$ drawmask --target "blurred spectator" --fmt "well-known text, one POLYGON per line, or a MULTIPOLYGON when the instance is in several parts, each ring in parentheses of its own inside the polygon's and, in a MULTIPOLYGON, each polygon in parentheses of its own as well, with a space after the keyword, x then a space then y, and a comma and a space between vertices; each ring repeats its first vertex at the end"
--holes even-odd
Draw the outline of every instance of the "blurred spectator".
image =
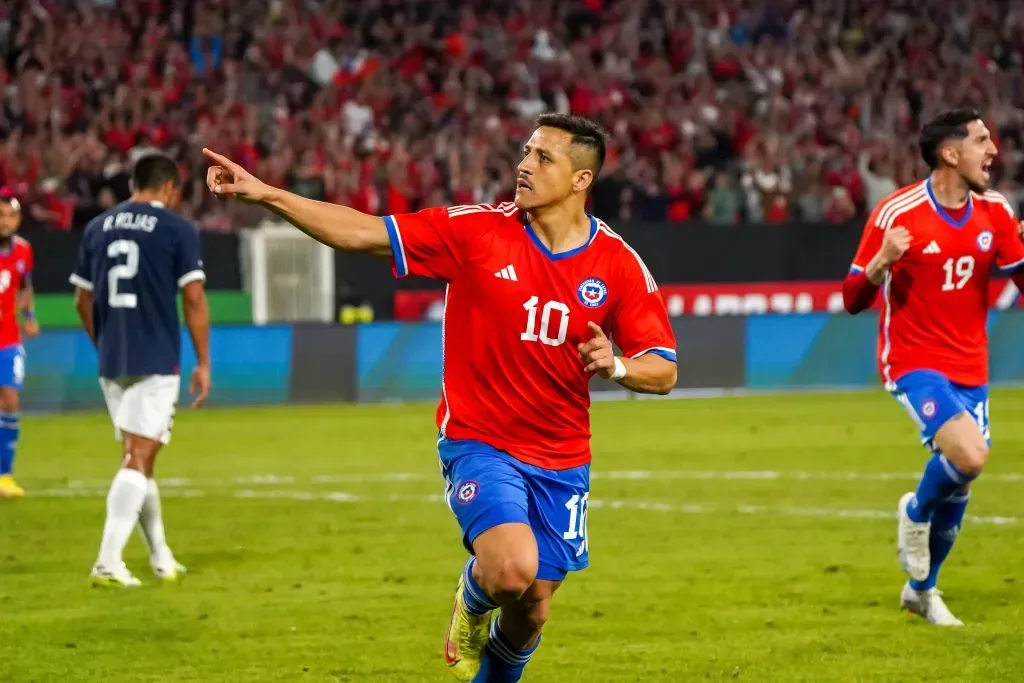
POLYGON ((178 0, 28 0, 0 5, 0 87, 0 183, 15 188, 34 220, 58 230, 79 225, 111 202, 127 197, 127 171, 135 157, 162 148, 180 161, 187 176, 184 211, 206 229, 229 229, 259 221, 259 209, 215 202, 203 191, 202 145, 225 151, 272 183, 376 212, 452 202, 483 203, 510 196, 520 145, 538 112, 571 110, 600 120, 610 132, 613 159, 592 200, 593 209, 609 221, 783 221, 801 217, 833 220, 865 213, 891 190, 924 175, 914 142, 920 122, 941 108, 971 104, 982 108, 1003 152, 994 170, 996 182, 1019 206, 1024 175, 1024 7, 1009 0, 932 0, 925 15, 911 0, 835 3, 828 0, 634 0, 405 2, 324 0, 211 0, 205 4, 178 0))

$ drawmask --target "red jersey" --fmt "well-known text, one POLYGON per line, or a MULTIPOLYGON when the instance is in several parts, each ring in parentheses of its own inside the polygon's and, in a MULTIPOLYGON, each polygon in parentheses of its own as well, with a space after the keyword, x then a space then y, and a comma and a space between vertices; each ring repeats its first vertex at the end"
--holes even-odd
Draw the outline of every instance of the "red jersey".
POLYGON ((657 284, 638 255, 604 223, 591 217, 591 237, 583 247, 554 255, 539 240, 523 214, 511 203, 437 208, 385 218, 392 245, 392 266, 396 276, 419 275, 447 281, 442 331, 443 365, 441 396, 436 416, 439 432, 450 438, 482 441, 526 463, 554 470, 573 468, 590 462, 589 383, 592 373, 586 373, 576 345, 592 338, 587 322, 596 322, 629 358, 654 353, 675 362, 675 340, 657 284))
POLYGON ((0 249, 0 349, 21 344, 21 332, 18 320, 18 293, 30 283, 33 264, 33 254, 30 244, 21 237, 14 236, 6 249, 0 249))
POLYGON ((912 370, 929 369, 943 374, 952 382, 969 386, 982 386, 988 383, 988 357, 987 328, 989 279, 994 265, 1009 272, 1024 264, 1024 245, 1018 233, 1018 222, 1007 200, 999 192, 971 193, 965 212, 957 221, 937 203, 929 180, 902 188, 878 204, 870 216, 850 271, 862 272, 881 247, 885 229, 903 226, 911 235, 911 246, 895 264, 882 285, 884 304, 880 320, 878 359, 880 372, 888 385, 912 370))

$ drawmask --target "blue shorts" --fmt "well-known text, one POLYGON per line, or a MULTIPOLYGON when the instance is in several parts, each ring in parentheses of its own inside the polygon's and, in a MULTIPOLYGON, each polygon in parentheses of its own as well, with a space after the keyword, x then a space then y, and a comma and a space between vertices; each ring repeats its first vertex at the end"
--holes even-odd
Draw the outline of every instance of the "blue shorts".
POLYGON ((20 392, 23 386, 25 371, 25 351, 22 345, 13 345, 0 349, 0 387, 12 387, 20 392))
POLYGON ((566 470, 549 470, 524 463, 482 442, 442 439, 437 444, 446 486, 446 499, 462 530, 464 546, 472 553, 472 542, 484 531, 504 523, 522 523, 530 526, 536 538, 539 554, 538 580, 562 581, 569 571, 583 570, 589 563, 587 524, 590 466, 586 465, 566 470))
POLYGON ((891 393, 904 407, 921 430, 922 444, 934 451, 934 436, 947 421, 965 411, 975 420, 987 442, 991 445, 989 418, 989 399, 987 386, 970 387, 953 383, 940 373, 929 370, 917 370, 902 376, 895 382, 896 388, 891 393))

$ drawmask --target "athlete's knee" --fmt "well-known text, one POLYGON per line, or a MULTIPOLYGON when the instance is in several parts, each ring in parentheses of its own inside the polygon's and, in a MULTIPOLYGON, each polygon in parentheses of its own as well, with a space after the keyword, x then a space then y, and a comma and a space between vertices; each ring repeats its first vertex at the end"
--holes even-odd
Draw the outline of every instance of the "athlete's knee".
POLYGON ((538 566, 536 554, 524 551, 517 553, 508 553, 484 558, 478 557, 477 566, 481 575, 479 580, 483 589, 499 604, 505 604, 510 601, 519 600, 535 580, 538 566))
POLYGON ((520 523, 505 523, 486 530, 474 539, 473 548, 477 558, 474 574, 481 586, 494 601, 501 605, 519 599, 533 584, 538 571, 538 547, 532 530, 528 525, 520 523))
POLYGON ((156 456, 161 446, 160 442, 126 433, 124 440, 124 454, 123 467, 140 471, 148 477, 152 476, 154 471, 156 456))
POLYGON ((20 412, 20 396, 17 390, 12 387, 2 387, 0 390, 0 412, 14 414, 20 412))
MULTIPOLYGON (((989 448, 987 444, 983 439, 979 439, 959 444, 953 459, 957 467, 962 473, 974 477, 978 476, 982 471, 987 462, 989 453, 989 448)), ((948 459, 951 455, 946 453, 948 459)))

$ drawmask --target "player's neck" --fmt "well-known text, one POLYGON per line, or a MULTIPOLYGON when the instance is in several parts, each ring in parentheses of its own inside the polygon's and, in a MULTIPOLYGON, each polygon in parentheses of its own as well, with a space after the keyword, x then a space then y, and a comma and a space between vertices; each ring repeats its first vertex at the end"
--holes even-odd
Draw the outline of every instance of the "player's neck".
POLYGON ((575 206, 556 205, 528 211, 528 219, 537 237, 551 253, 556 254, 573 250, 586 244, 590 240, 591 224, 590 219, 583 210, 575 206))
POLYGON ((944 208, 959 209, 967 203, 969 195, 969 189, 963 179, 954 171, 946 169, 941 169, 933 172, 930 177, 931 187, 936 201, 944 208))
POLYGON ((130 201, 134 203, 147 203, 156 204, 162 206, 166 205, 161 196, 157 193, 143 191, 141 192, 136 192, 131 196, 130 201))

